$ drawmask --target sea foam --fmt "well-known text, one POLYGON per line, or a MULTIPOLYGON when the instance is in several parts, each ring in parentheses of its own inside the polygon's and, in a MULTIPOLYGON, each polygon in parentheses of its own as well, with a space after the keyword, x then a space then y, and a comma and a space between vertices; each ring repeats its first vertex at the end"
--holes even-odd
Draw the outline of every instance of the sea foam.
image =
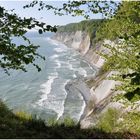
POLYGON ((56 69, 57 68, 61 68, 61 64, 59 60, 55 60, 55 61, 57 65, 56 69))
POLYGON ((61 109, 59 110, 57 110, 58 115, 57 116, 57 121, 62 115, 63 117, 64 109, 65 101, 67 97, 67 93, 65 89, 66 84, 70 81, 68 80, 66 80, 62 87, 63 91, 65 95, 63 102, 62 100, 61 109))
POLYGON ((82 101, 83 99, 83 105, 82 105, 80 113, 78 115, 79 118, 77 119, 80 120, 80 118, 82 115, 85 109, 86 105, 86 104, 82 95, 80 93, 80 97, 82 101))
POLYGON ((43 106, 43 103, 48 99, 48 95, 51 91, 52 87, 52 83, 55 81, 53 80, 57 78, 57 73, 56 76, 49 76, 47 82, 43 83, 40 87, 41 89, 39 90, 43 93, 40 98, 40 100, 36 103, 40 106, 43 106))
POLYGON ((87 76, 87 74, 86 70, 81 67, 75 70, 78 71, 79 74, 85 77, 87 76))
POLYGON ((55 40, 53 40, 49 37, 45 38, 47 39, 47 41, 53 45, 58 46, 59 44, 59 42, 55 40))
POLYGON ((54 49, 54 51, 58 52, 56 53, 61 53, 67 51, 63 48, 58 48, 60 47, 54 49))
POLYGON ((59 55, 55 54, 51 56, 50 59, 54 60, 55 59, 59 57, 59 55))
POLYGON ((63 115, 64 111, 64 106, 67 95, 67 93, 65 89, 65 86, 69 80, 66 80, 59 88, 59 92, 61 89, 61 92, 62 90, 61 95, 57 96, 57 94, 55 94, 52 92, 49 97, 50 98, 43 97, 44 100, 40 100, 40 104, 38 105, 44 105, 42 106, 48 109, 50 109, 57 113, 57 118, 56 118, 57 120, 63 115), (42 103, 44 104, 41 104, 42 103))

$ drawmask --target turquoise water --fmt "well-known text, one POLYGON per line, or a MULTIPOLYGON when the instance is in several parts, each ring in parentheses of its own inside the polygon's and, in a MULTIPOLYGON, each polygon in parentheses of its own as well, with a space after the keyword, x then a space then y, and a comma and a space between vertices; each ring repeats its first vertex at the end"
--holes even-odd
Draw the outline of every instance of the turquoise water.
MULTIPOLYGON (((38 51, 42 55, 46 57, 45 61, 38 59, 36 61, 42 69, 42 71, 38 73, 34 66, 29 65, 27 66, 28 72, 16 71, 10 71, 10 76, 5 74, 1 68, 0 71, 0 98, 14 111, 25 111, 32 114, 36 114, 39 117, 45 120, 53 117, 54 118, 59 119, 60 117, 69 116, 74 119, 79 120, 84 108, 85 104, 81 95, 72 94, 68 94, 65 90, 65 86, 67 82, 75 78, 80 77, 85 77, 89 75, 94 75, 95 71, 90 65, 86 63, 80 54, 74 50, 70 48, 68 48, 64 45, 56 41, 50 39, 50 37, 54 34, 50 34, 50 33, 40 36, 34 33, 30 33, 27 35, 33 43, 41 46, 38 51)), ((16 39, 14 40, 20 44, 20 40, 16 39)))

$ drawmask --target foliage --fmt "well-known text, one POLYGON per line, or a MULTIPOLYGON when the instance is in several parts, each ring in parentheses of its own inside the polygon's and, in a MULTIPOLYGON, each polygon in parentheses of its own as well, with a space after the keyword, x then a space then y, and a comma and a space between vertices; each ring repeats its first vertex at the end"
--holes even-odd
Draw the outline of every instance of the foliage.
POLYGON ((117 73, 113 75, 110 79, 117 80, 115 81, 120 81, 121 85, 117 86, 115 90, 125 91, 125 97, 126 97, 131 100, 136 94, 139 95, 140 91, 140 55, 140 34, 139 36, 140 30, 140 20, 139 22, 140 16, 140 2, 136 1, 132 1, 134 2, 124 2, 121 4, 117 13, 112 20, 107 22, 106 26, 102 29, 104 29, 104 35, 106 34, 107 37, 107 31, 109 35, 108 37, 112 36, 114 38, 118 37, 116 38, 120 39, 117 44, 117 45, 113 46, 109 45, 104 46, 110 50, 110 54, 109 55, 105 54, 101 54, 106 60, 104 67, 107 71, 117 71, 117 73), (108 28, 105 27, 108 26, 108 28), (131 97, 131 98, 128 97, 132 96, 131 97))
MULTIPOLYGON (((115 90, 120 90, 125 91, 125 95, 130 101, 136 95, 138 98, 140 91, 140 49, 140 9, 140 1, 127 2, 123 1, 115 14, 113 10, 114 15, 111 20, 106 20, 102 26, 101 30, 98 33, 98 39, 102 39, 105 37, 108 39, 120 39, 114 47, 108 45, 104 46, 109 49, 111 53, 109 54, 100 54, 107 60, 103 68, 108 71, 113 71, 118 72, 112 76, 111 79, 121 82, 121 85, 117 86, 115 90)), ((116 111, 108 111, 101 119, 98 125, 99 129, 81 130, 79 125, 73 125, 67 119, 66 122, 68 124, 59 124, 51 126, 46 126, 43 120, 28 119, 22 115, 17 116, 10 111, 6 106, 0 103, 0 137, 3 138, 130 138, 132 135, 134 139, 136 135, 133 133, 139 133, 140 130, 139 125, 140 121, 139 118, 139 113, 132 113, 124 114, 124 121, 119 125, 116 121, 118 117, 116 111), (116 131, 128 131, 127 136, 122 133, 113 133, 116 131), (68 126, 70 123, 71 127, 68 126)), ((37 25, 40 27, 39 32, 45 31, 44 27, 45 25, 31 18, 27 19, 26 18, 22 19, 15 14, 9 14, 4 8, 0 7, 0 19, 1 29, 0 31, 1 37, 0 41, 1 45, 1 49, 0 53, 2 57, 0 63, 1 67, 5 69, 6 72, 9 69, 21 69, 26 71, 25 66, 27 64, 32 63, 40 70, 38 66, 34 62, 34 56, 42 57, 35 52, 38 46, 34 46, 24 35, 27 31, 27 29, 30 29, 37 25), (24 40, 28 42, 28 46, 21 45, 17 46, 11 42, 11 36, 21 36, 24 40)), ((52 9, 54 10, 56 14, 63 15, 65 11, 67 14, 78 15, 82 15, 88 18, 89 16, 85 10, 81 9, 83 5, 86 5, 92 13, 97 13, 101 12, 106 16, 107 12, 112 13, 108 3, 112 2, 90 1, 74 1, 72 2, 64 3, 62 8, 56 8, 52 6, 47 5, 42 2, 39 2, 41 11, 46 6, 47 10, 52 9), (99 2, 101 2, 103 6, 99 5, 99 2)), ((47 30, 56 31, 51 26, 47 26, 47 30)), ((35 1, 28 6, 24 6, 27 7, 33 6, 38 2, 35 1)), ((84 30, 83 26, 79 27, 84 30)))
POLYGON ((55 126, 53 127, 62 125, 64 126, 67 127, 72 127, 76 125, 76 122, 68 116, 62 119, 57 120, 56 118, 50 118, 47 122, 47 126, 50 126, 52 127, 55 126))
MULTIPOLYGON (((45 58, 38 54, 36 51, 39 46, 32 45, 28 38, 24 36, 27 31, 27 29, 29 30, 37 26, 40 27, 38 31, 41 35, 44 31, 49 31, 56 32, 56 28, 55 26, 53 27, 49 25, 46 26, 46 24, 35 20, 36 19, 30 18, 25 18, 23 19, 19 17, 14 13, 7 12, 3 7, 0 7, 0 37, 0 43, 1 47, 0 54, 1 56, 0 65, 5 71, 7 74, 9 69, 16 69, 16 70, 20 69, 26 72, 27 71, 25 67, 25 65, 32 64, 40 71, 41 70, 39 66, 35 63, 35 58, 41 57, 42 59, 46 59, 45 58), (13 35, 15 37, 20 37, 24 39, 27 44, 27 45, 22 44, 18 46, 14 43, 13 44, 12 39, 13 35)), ((66 3, 63 3, 63 6, 58 8, 51 5, 49 5, 42 1, 38 1, 36 0, 34 1, 28 5, 24 6, 24 8, 34 7, 37 3, 39 6, 38 10, 41 10, 45 8, 48 10, 54 10, 54 13, 59 15, 70 14, 73 16, 81 15, 85 17, 85 18, 89 18, 90 12, 95 14, 100 13, 101 13, 106 16, 110 15, 106 13, 108 13, 113 14, 117 8, 117 4, 115 2, 111 1, 107 2, 108 1, 70 1, 66 3), (83 9, 83 6, 87 7, 83 9)), ((93 24, 87 29, 90 35, 93 36, 95 35, 95 30, 92 30, 93 24)), ((83 20, 83 25, 81 26, 82 30, 85 27, 83 26, 85 22, 83 20)))
POLYGON ((40 47, 38 46, 36 46, 31 43, 29 39, 25 37, 25 33, 33 28, 37 27, 39 28, 38 31, 40 34, 46 31, 49 31, 56 32, 56 28, 55 26, 53 27, 44 23, 38 21, 31 17, 32 18, 23 18, 19 17, 12 11, 8 11, 4 9, 4 8, 0 6, 0 67, 4 69, 7 74, 8 72, 8 70, 11 69, 16 69, 16 70, 20 69, 26 72, 26 70, 25 65, 32 64, 40 71, 41 70, 39 66, 36 64, 35 63, 35 58, 41 57, 42 59, 46 59, 35 51, 40 47), (17 45, 12 41, 12 37, 18 37, 22 38, 25 42, 24 44, 17 45))
POLYGON ((118 110, 114 109, 110 109, 112 108, 109 109, 102 115, 101 116, 98 123, 96 127, 106 132, 110 132, 114 131, 115 128, 117 124, 117 119, 118 121, 119 115, 118 110))
MULTIPOLYGON (((92 139, 95 138, 101 138, 99 139, 106 138, 140 138, 139 131, 135 131, 137 132, 136 134, 134 130, 133 133, 127 132, 119 132, 119 131, 115 133, 113 132, 108 133, 101 130, 97 128, 93 128, 84 130, 85 129, 80 129, 80 125, 78 124, 68 125, 62 122, 63 123, 58 123, 55 125, 51 126, 46 124, 43 120, 39 119, 35 119, 34 117, 29 119, 25 117, 24 119, 24 116, 25 115, 16 115, 12 112, 1 102, 0 103, 0 138, 24 138, 32 138, 30 139, 37 138, 46 138, 44 139, 51 138, 55 139, 57 138, 61 139, 62 138, 68 138, 66 139, 72 138, 76 139, 81 138, 87 139, 88 138, 92 139)), ((26 113, 22 113, 22 114, 26 114, 25 116, 29 116, 26 113)), ((69 119, 70 118, 66 119, 69 120, 69 119)), ((136 120, 131 120, 134 121, 136 120)), ((68 122, 70 121, 65 121, 68 122)))
MULTIPOLYGON (((72 1, 64 2, 61 7, 57 7, 50 5, 47 2, 35 0, 34 1, 24 7, 24 8, 35 7, 33 6, 38 6, 38 10, 53 10, 55 14, 59 15, 60 16, 65 15, 78 16, 82 16, 86 19, 88 19, 92 17, 92 15, 101 14, 103 19, 107 18, 111 18, 112 15, 115 14, 116 11, 120 3, 115 1, 99 1, 95 0, 91 1, 72 1)), ((93 45, 98 41, 96 35, 97 30, 100 28, 100 24, 104 21, 99 19, 98 20, 94 19, 94 20, 83 21, 77 24, 77 23, 70 24, 66 26, 61 26, 58 30, 62 32, 66 31, 67 29, 67 32, 71 32, 75 30, 79 30, 86 31, 90 36, 92 45, 93 45)))
POLYGON ((85 20, 78 23, 71 23, 65 26, 61 26, 58 28, 58 32, 71 32, 79 30, 84 31, 90 32, 90 29, 88 29, 93 27, 91 26, 97 26, 99 24, 101 24, 99 23, 103 20, 97 19, 98 20, 94 19, 92 20, 85 20))
POLYGON ((86 18, 86 19, 90 17, 91 14, 97 14, 101 13, 103 17, 107 17, 115 13, 116 10, 119 3, 118 2, 110 1, 99 1, 95 0, 91 1, 72 1, 64 2, 62 6, 60 7, 56 7, 48 4, 48 3, 41 1, 35 0, 29 4, 23 7, 25 8, 34 7, 36 5, 40 6, 39 7, 38 9, 39 11, 44 9, 49 10, 53 10, 55 14, 58 14, 59 16, 66 15, 71 14, 69 15, 76 16, 82 16, 86 18))
POLYGON ((72 127, 76 125, 76 122, 74 120, 67 116, 68 117, 65 117, 63 121, 65 126, 68 127, 72 127))
POLYGON ((135 133, 139 133, 140 131, 140 113, 137 111, 133 112, 129 112, 124 114, 121 119, 124 120, 120 122, 122 123, 118 123, 118 126, 117 126, 119 130, 120 131, 124 131, 124 130, 128 131, 132 133, 134 132, 135 133))
POLYGON ((98 123, 96 126, 96 128, 100 129, 106 132, 119 132, 117 131, 125 133, 126 131, 130 133, 139 133, 140 131, 140 112, 138 111, 126 112, 125 110, 124 112, 120 110, 114 109, 113 108, 111 109, 111 108, 109 109, 101 115, 98 123))
POLYGON ((32 118, 32 116, 22 111, 18 111, 20 112, 16 112, 15 115, 20 118, 22 119, 31 120, 32 118))

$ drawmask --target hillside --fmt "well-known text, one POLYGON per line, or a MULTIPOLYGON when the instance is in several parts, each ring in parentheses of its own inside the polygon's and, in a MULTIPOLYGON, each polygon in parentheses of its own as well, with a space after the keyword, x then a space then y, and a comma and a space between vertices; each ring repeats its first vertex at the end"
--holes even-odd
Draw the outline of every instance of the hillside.
MULTIPOLYGON (((92 139, 93 138, 134 138, 140 138, 139 134, 137 134, 133 132, 126 132, 128 131, 120 132, 110 132, 108 128, 107 131, 105 131, 100 128, 94 128, 83 130, 85 129, 80 129, 80 125, 79 124, 75 124, 72 120, 67 118, 67 119, 64 120, 64 123, 56 122, 52 120, 50 123, 46 124, 45 123, 43 120, 37 119, 36 118, 24 113, 25 112, 19 112, 15 114, 12 112, 0 101, 0 138, 8 139, 11 138, 36 138, 60 138, 76 138, 74 139, 82 138, 86 139, 88 138, 92 139)), ((110 129, 112 123, 108 123, 110 129)))

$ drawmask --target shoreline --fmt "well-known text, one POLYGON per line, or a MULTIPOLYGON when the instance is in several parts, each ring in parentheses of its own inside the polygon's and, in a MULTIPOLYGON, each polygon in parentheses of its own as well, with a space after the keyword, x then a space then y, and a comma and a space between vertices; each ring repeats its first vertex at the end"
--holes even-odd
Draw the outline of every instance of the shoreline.
MULTIPOLYGON (((95 70, 95 75, 91 76, 91 75, 84 77, 78 78, 74 80, 71 80, 65 87, 67 94, 69 90, 69 88, 73 94, 75 94, 75 90, 71 90, 72 89, 76 89, 76 93, 77 92, 82 96, 85 103, 85 107, 83 112, 79 120, 81 128, 85 128, 83 129, 89 128, 93 126, 98 122, 99 118, 99 117, 106 109, 111 108, 121 108, 122 104, 116 104, 119 102, 113 102, 112 103, 111 98, 115 94, 119 94, 114 91, 112 91, 118 83, 118 82, 111 80, 110 80, 106 78, 113 74, 113 71, 104 73, 98 71, 103 67, 104 62, 103 58, 100 55, 95 52, 98 51, 105 51, 105 53, 108 53, 108 50, 104 50, 103 46, 100 45, 102 44, 98 44, 93 48, 95 49, 91 49, 89 40, 84 40, 82 39, 87 37, 82 34, 78 35, 76 30, 74 34, 69 34, 65 31, 65 36, 63 33, 59 33, 52 38, 54 40, 58 40, 56 41, 60 42, 69 48, 73 48, 74 50, 79 52, 82 57, 82 58, 89 66, 90 67, 95 70), (88 91, 83 90, 83 86, 84 87, 89 90, 86 90, 88 91), (83 51, 86 49, 87 50, 84 54, 83 51), (78 38, 80 39, 78 40, 74 40, 78 38)), ((109 44, 105 41, 109 41, 110 40, 104 40, 105 45, 106 43, 109 44)), ((112 46, 112 41, 108 43, 112 46)))
MULTIPOLYGON (((111 102, 110 101, 110 100, 114 93, 112 90, 116 84, 115 81, 110 80, 106 79, 109 75, 110 77, 111 72, 101 73, 99 72, 102 67, 103 63, 102 58, 97 56, 95 53, 96 52, 90 52, 89 53, 90 49, 87 54, 83 55, 81 54, 83 53, 79 52, 82 57, 84 60, 95 72, 93 75, 91 75, 84 77, 80 77, 70 81, 65 87, 65 89, 67 93, 71 92, 73 94, 79 93, 82 96, 85 103, 85 106, 78 121, 79 121, 80 125, 80 127, 84 129, 89 128, 95 125, 98 121, 99 116, 103 113, 111 102), (88 81, 90 82, 91 86, 89 85, 88 81), (95 55, 95 57, 92 56, 95 55), (98 61, 97 59, 98 57, 98 61)), ((63 42, 54 38, 52 39, 55 40, 63 44, 63 42)), ((64 45, 69 48, 65 43, 64 45)), ((77 51, 78 51, 71 47, 69 47, 77 51)))
MULTIPOLYGON (((81 55, 83 60, 94 70, 95 70, 95 74, 91 76, 91 75, 84 77, 80 77, 73 80, 71 80, 66 84, 65 89, 68 95, 70 92, 74 94, 79 94, 82 96, 85 103, 85 108, 83 109, 83 113, 81 113, 79 120, 80 123, 82 128, 88 128, 92 123, 92 118, 89 118, 92 116, 94 120, 95 116, 96 118, 96 113, 94 118, 92 115, 93 114, 94 114, 94 110, 98 110, 98 108, 99 106, 99 109, 103 107, 101 106, 105 106, 102 108, 104 108, 107 106, 103 104, 105 103, 106 104, 106 100, 108 100, 108 97, 112 96, 110 95, 113 84, 113 82, 105 79, 108 75, 108 73, 104 75, 100 74, 99 76, 99 70, 100 70, 102 65, 99 65, 99 67, 93 62, 87 60, 86 57, 79 52, 81 55), (92 88, 90 87, 89 86, 87 83, 88 80, 96 80, 94 84, 93 82, 92 88), (107 86, 110 85, 111 83, 111 86, 107 86), (81 123, 84 122, 83 124, 81 123)), ((55 40, 59 42, 61 42, 54 38, 52 39, 55 40)), ((100 58, 99 58, 98 62, 99 63, 100 62, 100 58)), ((65 44, 65 46, 69 47, 65 44)), ((89 55, 90 58, 90 54, 86 54, 89 55)), ((104 109, 100 109, 102 110, 100 112, 103 110, 104 109)), ((62 41, 61 43, 63 43, 62 41)), ((77 51, 76 49, 75 51, 77 51)))
POLYGON ((91 95, 90 89, 87 85, 84 78, 79 78, 72 80, 67 83, 65 87, 65 89, 68 95, 70 92, 74 92, 76 94, 80 94, 83 98, 84 103, 85 101, 85 106, 82 113, 81 114, 80 119, 79 117, 79 122, 84 118, 93 107, 94 104, 95 106, 96 98, 96 97, 91 95))
MULTIPOLYGON (((78 77, 73 80, 71 80, 65 85, 65 89, 68 95, 70 91, 71 92, 76 92, 77 94, 79 93, 83 98, 84 103, 85 101, 85 106, 82 113, 81 114, 80 119, 79 117, 79 122, 92 110, 94 105, 95 105, 96 99, 95 95, 92 94, 90 90, 90 89, 86 83, 86 80, 95 79, 95 78, 97 75, 100 69, 100 68, 93 64, 84 57, 86 56, 83 56, 79 51, 79 53, 82 57, 82 58, 89 66, 90 67, 96 72, 92 74, 94 75, 90 75, 85 77, 78 77)), ((56 39, 51 37, 52 40, 59 42, 69 48, 67 45, 62 42, 61 42, 56 39)), ((73 48, 76 52, 78 50, 76 50, 73 48)))

